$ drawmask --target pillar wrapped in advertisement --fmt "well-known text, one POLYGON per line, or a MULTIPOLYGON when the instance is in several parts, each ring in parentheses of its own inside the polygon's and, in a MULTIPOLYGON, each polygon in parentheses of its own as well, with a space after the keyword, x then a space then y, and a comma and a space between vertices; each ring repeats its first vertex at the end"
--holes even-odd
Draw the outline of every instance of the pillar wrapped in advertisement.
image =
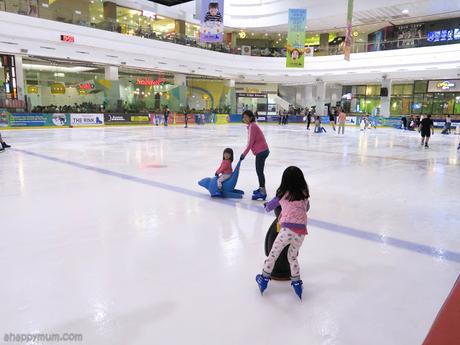
POLYGON ((288 31, 287 44, 286 67, 291 68, 304 68, 305 37, 305 31, 307 11, 306 9, 289 9, 288 31))
POLYGON ((224 15, 224 0, 201 0, 201 20, 200 37, 200 41, 206 43, 221 42, 223 41, 224 27, 223 21, 224 15))
POLYGON ((345 40, 344 49, 344 59, 348 61, 350 61, 351 50, 352 44, 352 27, 353 7, 353 1, 355 0, 348 0, 347 21, 345 40))

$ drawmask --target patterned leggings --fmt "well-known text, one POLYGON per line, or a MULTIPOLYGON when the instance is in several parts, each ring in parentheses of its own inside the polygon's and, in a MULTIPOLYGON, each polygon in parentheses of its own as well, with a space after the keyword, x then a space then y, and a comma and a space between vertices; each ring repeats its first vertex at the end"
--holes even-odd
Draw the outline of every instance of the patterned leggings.
POLYGON ((270 275, 273 270, 275 263, 282 251, 286 246, 290 245, 287 255, 291 270, 291 279, 298 279, 300 276, 300 270, 297 258, 298 256, 298 252, 305 238, 305 235, 301 235, 294 232, 286 228, 282 228, 279 233, 274 242, 271 250, 264 264, 263 273, 270 275))
POLYGON ((224 182, 229 179, 232 175, 230 174, 223 174, 219 176, 217 182, 218 189, 221 190, 223 186, 223 182, 224 182))

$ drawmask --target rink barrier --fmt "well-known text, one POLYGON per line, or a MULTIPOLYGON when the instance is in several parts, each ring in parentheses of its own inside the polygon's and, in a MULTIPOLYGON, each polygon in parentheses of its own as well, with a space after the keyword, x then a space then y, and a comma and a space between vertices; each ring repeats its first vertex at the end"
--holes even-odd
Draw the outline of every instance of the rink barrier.
MULTIPOLYGON (((0 109, 0 128, 33 128, 80 127, 116 126, 125 125, 164 126, 165 117, 163 113, 127 114, 123 113, 23 113, 11 113, 5 110, 0 109)), ((200 125, 211 124, 229 124, 229 114, 202 113, 204 114, 188 114, 188 124, 196 124, 200 125)), ((168 118, 168 125, 185 125, 185 114, 179 113, 172 113, 168 118)))
MULTIPOLYGON (((164 126, 164 113, 142 113, 136 114, 114 113, 19 113, 12 113, 0 108, 0 128, 34 128, 83 127, 90 127, 123 125, 164 126)), ((242 118, 241 114, 225 114, 204 113, 200 114, 188 114, 188 125, 194 124, 198 125, 215 124, 242 123, 242 118)), ((368 116, 371 125, 377 127, 390 127, 401 129, 401 116, 388 118, 377 116, 368 116)), ((185 125, 185 115, 181 113, 172 113, 168 118, 168 125, 185 125)), ((257 123, 264 123, 279 124, 279 116, 275 115, 257 116, 257 123)), ((364 116, 352 114, 346 117, 346 126, 358 126, 364 116)), ((305 124, 304 116, 296 115, 290 115, 287 123, 305 124)), ((435 128, 442 128, 445 124, 445 118, 432 117, 435 128)), ((451 132, 455 133, 456 129, 460 127, 460 120, 452 119, 451 132)), ((329 116, 322 116, 321 119, 322 124, 330 124, 329 116)), ((314 121, 310 124, 314 127, 314 121)))
MULTIPOLYGON (((386 127, 401 128, 401 116, 395 117, 367 116, 372 126, 379 127, 386 127)), ((280 116, 276 115, 260 115, 256 118, 258 123, 265 123, 278 124, 280 116)), ((362 119, 367 115, 361 115, 353 114, 351 115, 347 115, 346 120, 346 126, 359 126, 362 119)), ((288 123, 306 123, 304 120, 305 116, 297 115, 289 115, 288 119, 288 123)), ((435 128, 442 128, 445 123, 445 118, 432 117, 435 128)), ((230 123, 242 123, 242 118, 241 114, 231 114, 229 117, 230 123)), ((321 116, 321 124, 330 124, 331 122, 328 116, 321 116)), ((452 120, 452 131, 455 131, 455 127, 460 125, 460 120, 452 120)), ((311 126, 314 126, 314 119, 312 118, 311 126)))

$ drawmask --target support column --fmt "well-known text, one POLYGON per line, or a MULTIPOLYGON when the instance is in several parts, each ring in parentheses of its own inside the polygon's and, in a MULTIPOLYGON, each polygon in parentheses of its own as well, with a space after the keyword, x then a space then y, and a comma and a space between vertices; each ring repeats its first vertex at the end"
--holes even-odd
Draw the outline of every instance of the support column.
POLYGON ((305 106, 311 107, 314 103, 313 94, 313 86, 311 85, 306 85, 305 88, 305 106))
POLYGON ((21 101, 25 101, 25 87, 23 65, 22 56, 15 56, 15 65, 16 75, 17 99, 21 101))
POLYGON ((175 31, 176 37, 183 38, 185 37, 186 31, 186 24, 184 20, 175 20, 175 31))
POLYGON ((316 114, 322 116, 326 115, 325 109, 326 89, 326 84, 323 80, 318 80, 316 84, 316 114))
POLYGON ((106 24, 108 29, 110 29, 114 32, 116 27, 117 21, 117 4, 113 2, 107 1, 106 0, 103 4, 103 11, 104 21, 106 24))
POLYGON ((120 90, 118 70, 118 66, 105 66, 105 80, 109 82, 106 83, 105 94, 105 107, 106 111, 114 111, 118 112, 122 110, 122 102, 120 98, 120 90))
POLYGON ((182 74, 174 74, 174 85, 176 86, 173 92, 173 96, 174 96, 170 105, 171 109, 176 112, 183 112, 187 106, 187 90, 186 75, 182 74))
POLYGON ((224 85, 228 88, 228 92, 227 93, 225 102, 225 106, 227 106, 229 113, 232 114, 236 113, 237 111, 236 95, 235 80, 226 80, 224 85))
POLYGON ((320 55, 328 55, 329 41, 329 34, 327 33, 322 33, 324 34, 320 34, 320 55))
POLYGON ((313 97, 313 86, 311 85, 304 85, 297 87, 296 94, 296 104, 304 108, 307 106, 309 107, 315 103, 313 97))
POLYGON ((381 96, 381 102, 380 115, 384 117, 390 117, 390 98, 392 90, 392 81, 385 76, 382 80, 382 88, 387 88, 388 90, 388 95, 386 96, 381 96))

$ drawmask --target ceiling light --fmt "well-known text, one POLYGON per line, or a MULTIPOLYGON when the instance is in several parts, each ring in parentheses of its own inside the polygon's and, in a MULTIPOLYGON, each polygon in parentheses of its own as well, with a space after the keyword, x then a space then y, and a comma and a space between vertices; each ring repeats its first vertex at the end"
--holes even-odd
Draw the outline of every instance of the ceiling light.
POLYGON ((403 9, 402 12, 402 14, 406 15, 409 14, 409 10, 407 9, 403 9))

